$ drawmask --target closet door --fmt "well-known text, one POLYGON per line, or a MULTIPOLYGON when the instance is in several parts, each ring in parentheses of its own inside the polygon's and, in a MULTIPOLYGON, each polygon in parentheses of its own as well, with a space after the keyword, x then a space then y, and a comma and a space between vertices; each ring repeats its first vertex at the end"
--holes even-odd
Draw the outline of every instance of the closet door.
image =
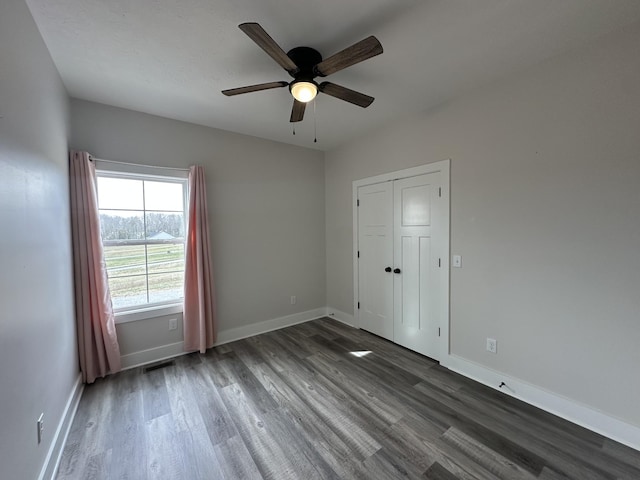
POLYGON ((439 359, 439 302, 441 295, 441 262, 446 260, 441 258, 441 244, 443 236, 439 197, 440 171, 394 181, 394 240, 393 244, 394 256, 394 326, 393 339, 396 343, 435 359, 439 359))
POLYGON ((358 270, 359 282, 358 289, 360 328, 393 341, 393 287, 394 275, 391 271, 393 264, 393 211, 392 207, 393 197, 392 182, 385 182, 357 188, 359 203, 358 212, 358 270))

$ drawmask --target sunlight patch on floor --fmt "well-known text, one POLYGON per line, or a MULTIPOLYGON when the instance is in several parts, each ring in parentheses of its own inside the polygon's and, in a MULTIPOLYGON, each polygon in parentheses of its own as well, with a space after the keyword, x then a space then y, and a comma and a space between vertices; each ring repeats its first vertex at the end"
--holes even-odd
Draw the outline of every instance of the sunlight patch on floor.
POLYGON ((351 351, 350 354, 357 357, 363 357, 373 352, 369 351, 366 351, 362 350, 364 351, 351 351))

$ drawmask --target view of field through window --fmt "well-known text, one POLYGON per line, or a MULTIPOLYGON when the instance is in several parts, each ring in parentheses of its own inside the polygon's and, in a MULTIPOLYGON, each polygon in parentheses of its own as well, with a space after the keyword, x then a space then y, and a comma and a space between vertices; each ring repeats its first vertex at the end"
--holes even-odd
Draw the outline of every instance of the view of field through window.
POLYGON ((98 198, 102 239, 114 310, 175 301, 183 298, 185 221, 184 216, 184 191, 185 185, 183 181, 166 181, 104 176, 98 175, 98 198))

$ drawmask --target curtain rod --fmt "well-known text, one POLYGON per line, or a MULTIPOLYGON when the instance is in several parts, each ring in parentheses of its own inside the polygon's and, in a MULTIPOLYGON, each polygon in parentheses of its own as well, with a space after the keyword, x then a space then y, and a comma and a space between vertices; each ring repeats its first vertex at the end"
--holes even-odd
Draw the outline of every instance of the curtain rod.
POLYGON ((91 158, 95 161, 110 163, 115 164, 126 165, 138 167, 143 167, 157 169, 161 169, 188 172, 191 171, 187 168, 168 167, 158 166, 145 165, 119 161, 109 160, 97 158, 92 156, 91 158))

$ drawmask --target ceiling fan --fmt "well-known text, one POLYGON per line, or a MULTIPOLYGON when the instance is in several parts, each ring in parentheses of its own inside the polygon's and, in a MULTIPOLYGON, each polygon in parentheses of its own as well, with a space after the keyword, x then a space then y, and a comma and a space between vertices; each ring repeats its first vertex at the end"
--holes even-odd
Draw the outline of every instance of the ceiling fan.
POLYGON ((298 122, 303 120, 306 103, 314 99, 318 91, 364 108, 368 107, 375 99, 370 96, 327 81, 318 83, 313 80, 317 77, 325 77, 384 52, 382 46, 376 37, 372 36, 356 43, 324 60, 319 52, 312 48, 303 46, 294 48, 286 53, 268 34, 258 23, 251 22, 239 24, 239 28, 247 35, 293 77, 292 82, 278 81, 230 89, 221 91, 224 95, 231 96, 270 89, 288 87, 294 99, 290 122, 298 122))

